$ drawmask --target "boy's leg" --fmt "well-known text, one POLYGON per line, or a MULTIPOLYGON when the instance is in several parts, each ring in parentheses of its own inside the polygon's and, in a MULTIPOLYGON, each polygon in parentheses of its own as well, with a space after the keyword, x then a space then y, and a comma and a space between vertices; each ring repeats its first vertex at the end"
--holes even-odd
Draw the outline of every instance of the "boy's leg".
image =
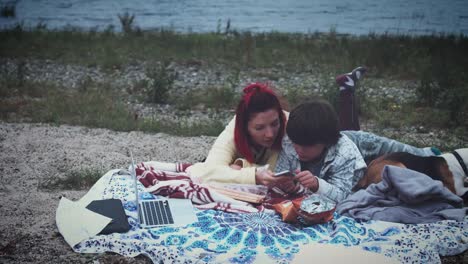
POLYGON ((360 130, 359 120, 358 116, 357 105, 355 98, 355 90, 358 81, 363 75, 367 70, 363 67, 358 67, 352 71, 352 72, 340 75, 336 77, 336 83, 338 84, 340 91, 338 103, 339 110, 338 114, 340 122, 340 130, 360 130))
POLYGON ((439 150, 431 147, 420 148, 406 144, 400 142, 392 139, 376 135, 372 133, 361 131, 341 131, 355 143, 365 160, 368 162, 382 155, 395 152, 405 152, 420 156, 432 156, 441 154, 439 150))
POLYGON ((354 93, 348 90, 341 90, 340 92, 338 101, 339 105, 339 111, 338 113, 340 125, 340 130, 360 130, 360 127, 357 113, 357 109, 355 101, 354 93))

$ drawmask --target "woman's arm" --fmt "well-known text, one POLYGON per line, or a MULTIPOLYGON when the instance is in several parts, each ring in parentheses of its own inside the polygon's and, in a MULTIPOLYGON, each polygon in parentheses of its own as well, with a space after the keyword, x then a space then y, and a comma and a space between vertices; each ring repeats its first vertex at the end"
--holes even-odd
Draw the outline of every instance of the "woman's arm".
MULTIPOLYGON (((254 164, 250 163, 244 159, 238 157, 234 140, 235 116, 225 128, 215 141, 207 156, 205 162, 195 164, 188 168, 187 171, 191 176, 198 178, 205 182, 211 181, 248 184, 256 184, 256 167, 266 165, 264 164, 254 164), (233 164, 240 165, 241 169, 234 169, 229 166, 233 164)), ((267 156, 266 164, 269 164, 269 169, 273 171, 276 166, 279 152, 269 149, 267 156)), ((286 118, 288 118, 289 114, 288 112, 284 111, 286 118)))
POLYGON ((232 164, 236 157, 236 149, 234 141, 235 116, 228 124, 215 141, 206 158, 205 163, 210 163, 229 166, 231 164, 232 164))
POLYGON ((225 128, 215 141, 205 161, 206 162, 194 164, 186 170, 193 177, 199 178, 204 182, 209 182, 211 181, 248 184, 255 184, 255 166, 244 167, 245 165, 239 170, 231 168, 230 165, 236 160, 236 150, 234 140, 235 116, 225 128))

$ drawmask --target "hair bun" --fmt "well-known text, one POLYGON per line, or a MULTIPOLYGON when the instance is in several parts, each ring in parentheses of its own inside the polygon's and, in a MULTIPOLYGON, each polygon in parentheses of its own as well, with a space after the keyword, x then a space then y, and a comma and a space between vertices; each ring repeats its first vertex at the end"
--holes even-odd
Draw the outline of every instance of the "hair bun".
POLYGON ((266 85, 265 85, 261 83, 252 83, 244 88, 243 91, 244 94, 248 94, 253 92, 256 91, 261 91, 266 89, 266 85))

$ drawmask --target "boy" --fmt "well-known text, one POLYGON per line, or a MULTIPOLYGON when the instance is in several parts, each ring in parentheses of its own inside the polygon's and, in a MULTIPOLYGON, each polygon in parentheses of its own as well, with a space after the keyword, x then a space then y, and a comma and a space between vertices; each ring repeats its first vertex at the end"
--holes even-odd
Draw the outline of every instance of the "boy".
MULTIPOLYGON (((364 174, 366 168, 366 164, 356 145, 345 135, 340 133, 338 117, 332 106, 325 100, 318 99, 301 104, 291 111, 286 128, 287 135, 283 140, 282 150, 279 156, 275 172, 286 170, 296 173, 295 180, 311 191, 325 196, 338 203, 346 198, 351 192, 352 187, 359 181, 364 174)), ((285 185, 281 188, 288 192, 295 191, 293 187, 285 185)))

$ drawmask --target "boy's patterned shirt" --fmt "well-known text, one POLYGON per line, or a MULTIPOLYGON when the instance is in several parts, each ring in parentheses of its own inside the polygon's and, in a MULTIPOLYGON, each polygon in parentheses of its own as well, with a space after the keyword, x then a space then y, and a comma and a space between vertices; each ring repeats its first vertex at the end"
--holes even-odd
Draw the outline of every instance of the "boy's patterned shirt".
MULTIPOLYGON (((317 192, 337 202, 344 200, 351 192, 352 187, 361 179, 365 172, 366 164, 358 148, 346 135, 342 135, 336 144, 325 149, 326 152, 323 165, 318 176, 319 182, 319 188, 317 192)), ((276 173, 285 170, 294 171, 301 168, 300 161, 291 141, 286 135, 282 143, 282 150, 279 156, 276 168, 276 173)))

